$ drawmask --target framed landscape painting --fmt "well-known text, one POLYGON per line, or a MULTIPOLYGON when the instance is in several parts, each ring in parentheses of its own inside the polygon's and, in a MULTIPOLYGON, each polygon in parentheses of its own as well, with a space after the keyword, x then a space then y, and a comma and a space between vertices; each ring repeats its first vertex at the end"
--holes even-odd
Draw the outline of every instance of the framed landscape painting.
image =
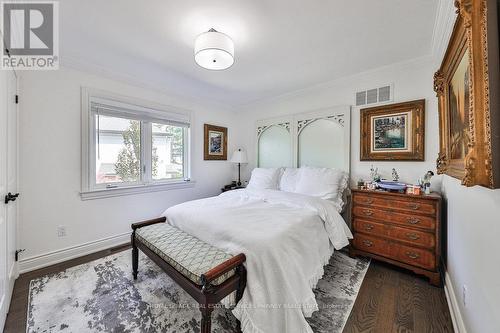
POLYGON ((424 134, 425 122, 424 118, 425 110, 425 100, 418 100, 416 101, 408 102, 362 109, 361 112, 361 160, 424 160, 424 134))
POLYGON ((208 124, 204 124, 204 160, 227 160, 227 128, 208 124))
POLYGON ((499 0, 456 0, 455 4, 458 14, 448 46, 440 68, 434 75, 434 89, 438 97, 440 122, 440 151, 436 162, 437 174, 445 174, 458 179, 466 186, 480 185, 492 188, 500 188, 500 67, 499 44, 499 0))

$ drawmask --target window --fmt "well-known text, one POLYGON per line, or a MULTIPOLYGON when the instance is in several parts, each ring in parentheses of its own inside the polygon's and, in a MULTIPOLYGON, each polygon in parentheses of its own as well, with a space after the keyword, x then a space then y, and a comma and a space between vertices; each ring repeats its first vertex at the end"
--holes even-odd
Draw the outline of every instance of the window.
POLYGON ((183 127, 159 123, 152 123, 152 176, 153 180, 175 179, 180 179, 184 178, 184 143, 185 131, 183 127))
POLYGON ((167 107, 155 107, 147 106, 147 102, 130 101, 128 98, 111 96, 85 89, 82 92, 82 110, 83 114, 82 133, 86 133, 82 139, 82 195, 83 199, 105 196, 126 194, 178 187, 189 182, 189 149, 190 115, 186 112, 173 112, 167 107))
POLYGON ((97 124, 95 133, 96 137, 95 144, 96 161, 95 184, 107 184, 108 187, 116 183, 138 183, 141 179, 141 121, 135 120, 101 115, 97 112, 94 116, 97 124))

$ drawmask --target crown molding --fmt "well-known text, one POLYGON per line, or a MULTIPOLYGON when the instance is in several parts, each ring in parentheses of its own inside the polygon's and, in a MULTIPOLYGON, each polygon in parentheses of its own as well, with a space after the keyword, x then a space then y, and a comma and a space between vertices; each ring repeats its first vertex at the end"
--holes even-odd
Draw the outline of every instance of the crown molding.
POLYGON ((72 56, 66 55, 61 58, 61 66, 105 77, 110 79, 167 95, 174 98, 191 102, 201 107, 207 107, 228 112, 238 112, 260 105, 297 96, 305 95, 315 90, 327 88, 348 80, 391 68, 395 68, 402 69, 420 64, 427 64, 430 62, 433 67, 437 66, 440 62, 446 50, 456 17, 453 0, 436 0, 438 1, 431 42, 431 47, 430 52, 426 55, 378 67, 353 74, 342 76, 330 81, 322 82, 299 89, 268 97, 259 98, 248 102, 240 103, 225 103, 213 99, 196 97, 191 94, 187 94, 177 91, 168 90, 168 84, 163 80, 157 79, 146 80, 145 78, 130 74, 125 71, 114 70, 73 55, 72 56), (158 87, 167 87, 163 89, 158 87))
POLYGON ((324 89, 350 79, 354 79, 361 76, 367 75, 392 68, 402 69, 423 64, 430 64, 434 67, 439 65, 446 50, 453 28, 454 23, 456 19, 456 14, 453 0, 438 0, 437 10, 435 18, 430 53, 427 55, 375 68, 354 74, 345 76, 300 89, 275 96, 258 99, 238 106, 239 109, 246 109, 272 102, 308 94, 315 90, 324 89))
POLYGON ((453 28, 457 15, 455 10, 454 1, 452 0, 438 0, 438 5, 436 17, 433 32, 431 53, 436 65, 439 65, 446 51, 447 47, 453 28))
POLYGON ((251 108, 270 103, 291 98, 304 96, 317 90, 333 88, 337 85, 342 84, 349 80, 355 80, 364 76, 391 69, 404 70, 412 67, 428 65, 432 63, 433 58, 431 54, 428 54, 423 56, 410 59, 382 66, 353 74, 344 76, 328 81, 313 85, 300 89, 273 96, 255 100, 250 102, 239 105, 238 106, 239 111, 235 112, 245 111, 251 108))

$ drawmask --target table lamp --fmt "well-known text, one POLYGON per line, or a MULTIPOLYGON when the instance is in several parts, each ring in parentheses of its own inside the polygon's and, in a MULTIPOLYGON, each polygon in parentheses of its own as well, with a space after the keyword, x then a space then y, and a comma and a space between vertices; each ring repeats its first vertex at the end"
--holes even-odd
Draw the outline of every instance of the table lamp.
POLYGON ((242 183, 241 182, 241 164, 244 163, 248 163, 246 152, 241 150, 242 149, 239 149, 233 153, 231 158, 230 162, 234 163, 238 163, 238 184, 237 182, 238 187, 240 187, 242 183))

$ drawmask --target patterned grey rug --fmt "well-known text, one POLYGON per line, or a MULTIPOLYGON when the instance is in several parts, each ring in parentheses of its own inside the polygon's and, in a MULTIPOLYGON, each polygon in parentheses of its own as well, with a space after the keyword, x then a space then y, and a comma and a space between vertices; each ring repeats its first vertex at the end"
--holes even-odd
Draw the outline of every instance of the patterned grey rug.
MULTIPOLYGON (((131 271, 131 251, 124 251, 113 255, 68 269, 62 272, 41 277, 30 281, 30 287, 27 325, 27 332, 163 332, 199 332, 200 313, 196 304, 191 297, 180 288, 157 266, 141 253, 138 280, 133 282, 131 271)), ((308 321, 315 332, 341 332, 349 315, 369 264, 368 260, 350 258, 342 252, 335 252, 325 270, 324 278, 319 281, 315 294, 320 309, 308 321)), ((235 332, 236 320, 230 311, 222 307, 215 310, 212 318, 212 332, 235 332)))

